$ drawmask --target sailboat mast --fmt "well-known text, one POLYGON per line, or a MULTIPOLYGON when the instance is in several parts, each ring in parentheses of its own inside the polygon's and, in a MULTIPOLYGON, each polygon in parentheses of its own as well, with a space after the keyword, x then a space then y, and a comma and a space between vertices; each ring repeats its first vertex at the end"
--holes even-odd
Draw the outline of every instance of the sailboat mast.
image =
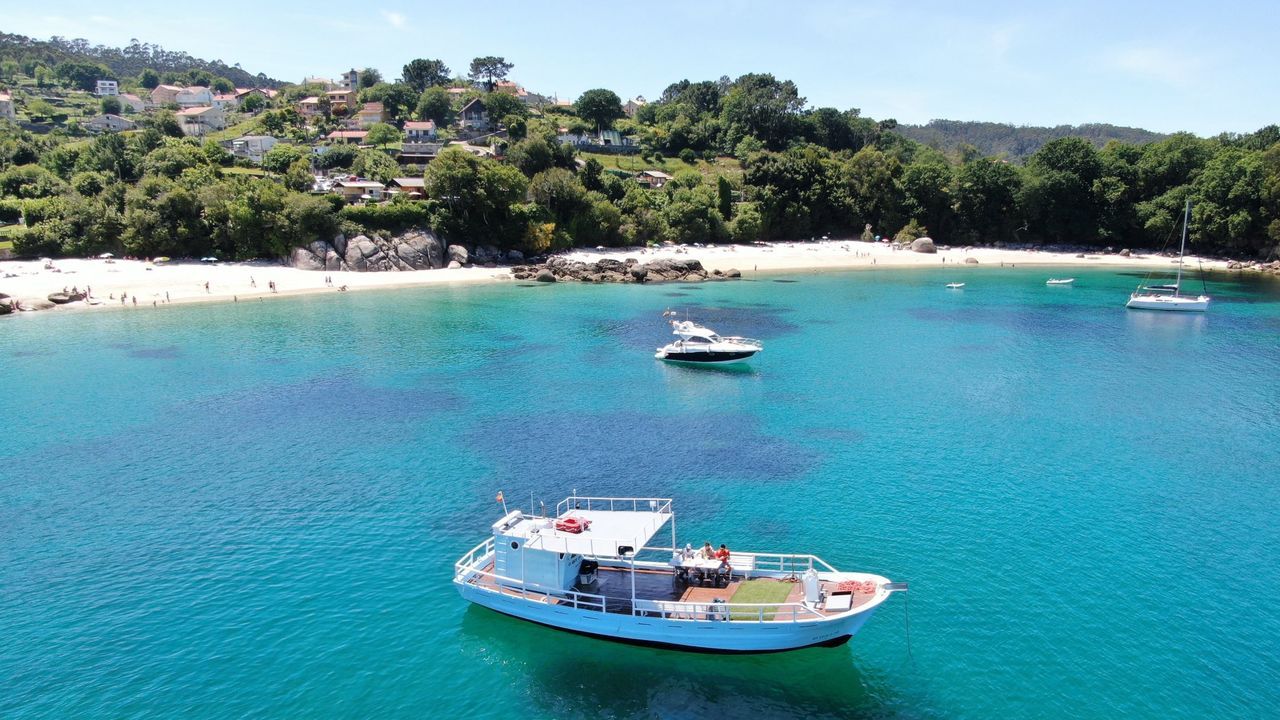
POLYGON ((1185 247, 1187 236, 1189 221, 1190 200, 1188 198, 1185 205, 1184 214, 1184 224, 1182 232, 1180 251, 1174 295, 1176 296, 1180 294, 1180 288, 1183 262, 1183 258, 1185 254, 1185 247))

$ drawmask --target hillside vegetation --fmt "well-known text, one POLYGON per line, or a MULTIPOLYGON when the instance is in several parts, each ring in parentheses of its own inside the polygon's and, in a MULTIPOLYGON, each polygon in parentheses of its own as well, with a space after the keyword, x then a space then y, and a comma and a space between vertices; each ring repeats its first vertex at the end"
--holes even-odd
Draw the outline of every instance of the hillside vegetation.
POLYGON ((1141 145, 1165 139, 1167 135, 1141 129, 1107 124, 1061 125, 1054 127, 1020 126, 990 122, 943 120, 938 119, 923 125, 899 125, 895 130, 906 137, 949 154, 999 157, 1018 162, 1023 162, 1050 141, 1068 137, 1082 138, 1100 149, 1111 141, 1141 145))
MULTIPOLYGON (((1102 126, 1045 129, 1044 142, 1014 163, 1009 150, 931 147, 891 119, 865 118, 857 108, 811 107, 793 82, 766 73, 671 83, 655 101, 624 104, 609 88, 588 89, 572 104, 539 100, 506 79, 514 64, 499 56, 477 57, 464 79, 436 59, 413 58, 393 80, 371 67, 360 71, 355 101, 316 103, 327 87, 285 85, 230 113, 225 130, 184 138, 192 129, 164 107, 133 114, 137 131, 93 136, 85 131, 97 100, 85 92, 92 71, 69 59, 47 69, 40 55, 65 41, 27 45, 31 53, 0 61, 0 82, 13 87, 19 125, 0 121, 0 223, 22 225, 12 236, 15 252, 26 255, 126 254, 237 258, 276 256, 318 238, 428 226, 453 243, 517 248, 531 255, 573 247, 801 239, 824 235, 909 239, 925 234, 950 245, 1003 242, 1161 248, 1177 227, 1186 201, 1193 203, 1191 238, 1194 252, 1269 258, 1280 254, 1280 127, 1271 125, 1249 134, 1201 138, 1184 132, 1152 140, 1138 131, 1102 126), (441 138, 467 141, 433 151, 425 167, 398 163, 405 122, 431 120, 441 138), (318 173, 364 177, 370 188, 410 174, 423 178, 421 194, 347 193, 313 177, 318 173), (229 140, 237 133, 269 135, 282 141, 257 161, 231 156, 229 140), (485 116, 462 117, 465 105, 484 104, 485 116), (336 129, 352 129, 364 144, 352 144, 336 129), (359 119, 372 102, 381 122, 359 119)), ((970 139, 1029 136, 1035 130, 985 123, 933 125, 935 131, 964 131, 970 139)), ((141 71, 120 78, 121 88, 144 93, 163 73, 139 60, 159 55, 130 51, 141 71)), ((189 67, 186 84, 230 87, 230 79, 189 67)), ((183 64, 164 53, 169 68, 183 64)))

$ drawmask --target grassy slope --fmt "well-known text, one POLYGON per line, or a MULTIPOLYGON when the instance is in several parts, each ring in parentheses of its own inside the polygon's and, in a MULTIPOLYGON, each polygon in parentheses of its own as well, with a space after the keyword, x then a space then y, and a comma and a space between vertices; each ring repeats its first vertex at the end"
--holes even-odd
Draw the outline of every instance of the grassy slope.
POLYGON ((646 162, 637 155, 629 156, 591 153, 579 151, 579 156, 584 162, 589 159, 595 159, 603 165, 605 169, 619 169, 629 172, 636 172, 648 169, 655 169, 673 175, 682 170, 694 169, 706 176, 724 175, 728 177, 739 176, 743 171, 737 160, 730 157, 717 157, 713 161, 699 160, 692 165, 676 158, 666 158, 661 162, 646 162))

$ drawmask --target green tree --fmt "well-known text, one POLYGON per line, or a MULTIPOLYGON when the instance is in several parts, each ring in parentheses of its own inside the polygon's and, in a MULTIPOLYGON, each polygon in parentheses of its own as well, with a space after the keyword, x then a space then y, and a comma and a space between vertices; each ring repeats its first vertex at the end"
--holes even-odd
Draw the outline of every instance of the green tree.
POLYGON ((425 175, 425 188, 427 196, 439 201, 437 228, 444 236, 456 241, 498 241, 506 246, 524 235, 526 219, 516 216, 514 206, 524 200, 529 181, 516 169, 486 158, 478 158, 456 146, 444 149, 427 167, 425 175))
POLYGON ((138 82, 140 86, 149 90, 157 87, 160 83, 160 76, 156 71, 150 68, 146 68, 141 71, 138 76, 138 82))
POLYGON ((402 138, 400 131, 393 126, 385 123, 376 123, 367 128, 368 133, 364 141, 370 144, 384 147, 388 144, 398 141, 402 138))
POLYGON ((370 88, 383 82, 382 74, 375 68, 367 67, 359 72, 358 77, 359 89, 365 89, 370 88))
POLYGON ((511 115, 517 115, 523 117, 528 115, 528 109, 514 96, 509 93, 501 92, 492 92, 483 97, 483 101, 490 118, 496 120, 511 115))
POLYGON ((507 150, 507 161, 527 176, 531 177, 556 166, 557 157, 555 150, 547 140, 539 136, 533 136, 517 142, 507 150))
POLYGON ((448 93, 444 87, 433 86, 428 88, 421 94, 416 107, 416 114, 420 119, 434 121, 438 127, 445 127, 451 124, 453 120, 453 112, 450 98, 448 93))
POLYGON ((504 57, 496 56, 475 57, 469 67, 469 78, 474 82, 484 81, 486 90, 492 91, 498 81, 505 79, 510 71, 514 68, 514 64, 506 62, 504 57))
POLYGON ((240 103, 239 108, 242 112, 249 113, 257 112, 265 107, 267 103, 266 99, 261 95, 257 93, 249 93, 240 103))
POLYGON ((402 71, 402 80, 416 91, 421 94, 429 88, 447 85, 450 80, 450 70, 440 59, 427 59, 417 58, 405 65, 402 71))
POLYGON ((1022 223, 1018 215, 1017 200, 1021 187, 1021 178, 1016 168, 1008 163, 983 157, 960 168, 956 184, 955 201, 959 220, 968 242, 987 242, 1011 240, 1013 228, 1022 223))
POLYGON ((102 98, 100 105, 101 111, 104 114, 110 114, 119 115, 122 111, 122 105, 120 101, 117 97, 110 96, 102 98))
POLYGON ((1018 203, 1026 211, 1031 234, 1049 242, 1093 243, 1098 236, 1100 224, 1099 204, 1094 191, 1094 183, 1101 178, 1102 164, 1097 152, 1091 143, 1082 139, 1068 137, 1049 142, 1032 155, 1027 164, 1027 180, 1018 203))
POLYGON ((55 66, 54 75, 62 82, 70 87, 86 91, 95 91, 97 80, 113 78, 111 71, 99 64, 80 62, 66 61, 55 66))
POLYGON ((359 97, 361 102, 378 102, 382 103, 389 119, 396 121, 408 116, 417 105, 420 95, 405 83, 378 83, 361 91, 359 97))
POLYGON ((283 174, 299 159, 309 159, 309 153, 304 149, 290 143, 278 143, 264 154, 262 162, 263 169, 269 172, 283 174))
POLYGON ((597 131, 611 128, 614 120, 624 117, 620 98, 612 91, 604 88, 586 90, 575 102, 575 110, 579 117, 593 124, 597 131))
POLYGON ((366 178, 380 182, 385 183, 402 174, 399 165, 386 153, 380 150, 368 149, 362 149, 358 153, 356 158, 351 167, 353 173, 366 178))
POLYGON ((778 149, 786 146, 795 133, 799 113, 805 103, 793 82, 777 80, 772 74, 753 74, 740 76, 725 95, 722 104, 722 118, 727 128, 730 145, 736 145, 741 138, 749 135, 757 137, 768 147, 778 149))
POLYGON ((224 77, 217 77, 209 84, 210 89, 216 93, 223 94, 233 93, 235 90, 235 86, 232 81, 224 77))

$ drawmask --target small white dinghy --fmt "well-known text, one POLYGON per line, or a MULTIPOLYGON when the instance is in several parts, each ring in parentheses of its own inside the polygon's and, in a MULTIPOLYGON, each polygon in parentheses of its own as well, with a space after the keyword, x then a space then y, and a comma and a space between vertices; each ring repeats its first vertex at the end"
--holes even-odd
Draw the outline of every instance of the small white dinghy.
POLYGON ((965 287, 965 283, 961 282, 954 283, 948 283, 945 288, 952 289, 961 289, 965 287))
POLYGON ((1052 278, 1046 281, 1046 285, 1071 285, 1074 281, 1075 278, 1064 278, 1060 279, 1056 278, 1052 278))

